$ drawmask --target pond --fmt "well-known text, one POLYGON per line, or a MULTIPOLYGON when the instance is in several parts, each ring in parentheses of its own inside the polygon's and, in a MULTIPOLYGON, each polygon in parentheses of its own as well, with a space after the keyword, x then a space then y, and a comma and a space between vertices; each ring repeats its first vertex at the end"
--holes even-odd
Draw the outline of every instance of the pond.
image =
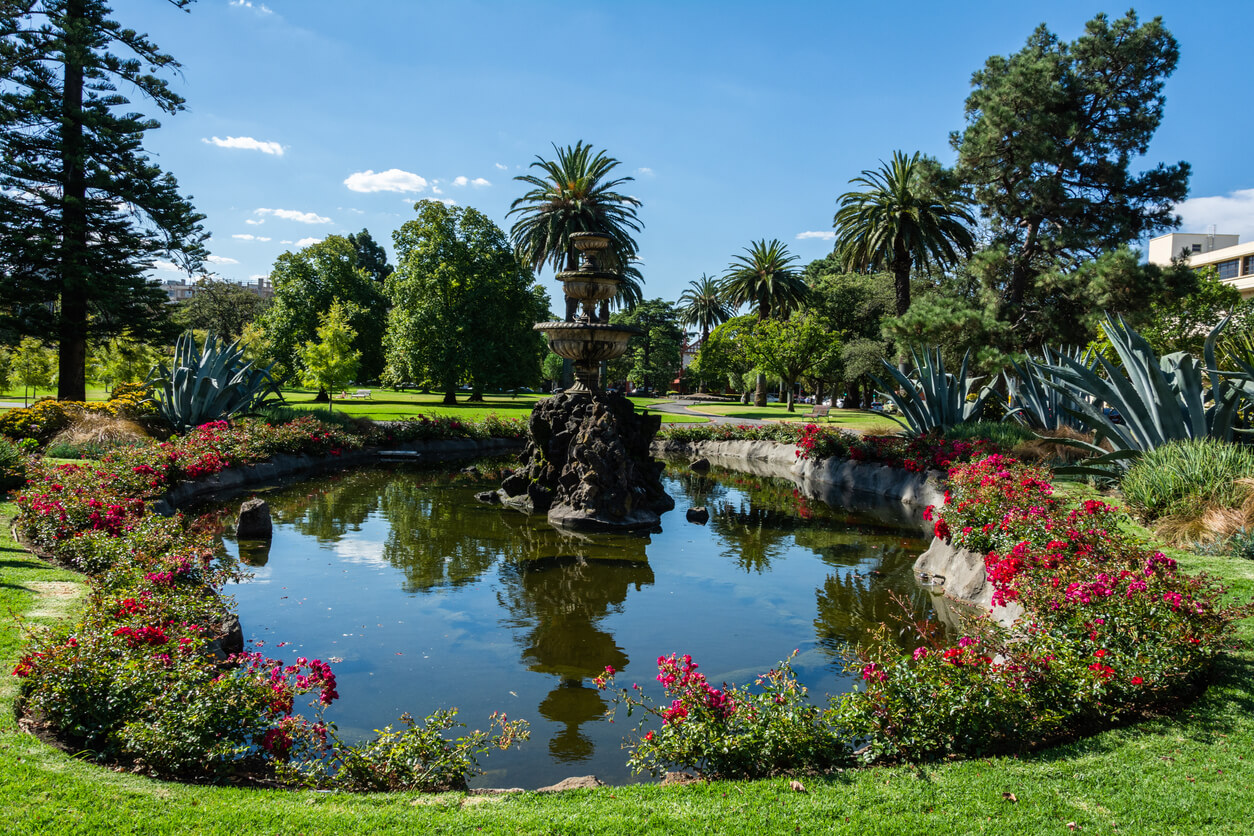
POLYGON ((798 494, 790 482, 721 471, 698 475, 681 466, 669 467, 663 484, 677 502, 655 534, 579 536, 558 532, 543 519, 476 502, 473 494, 500 483, 491 467, 454 472, 379 466, 266 491, 276 526, 268 551, 225 541, 226 550, 250 564, 251 578, 231 588, 250 647, 287 661, 301 655, 333 662, 342 698, 326 712, 346 739, 362 739, 407 712, 420 719, 440 707, 458 706, 460 720, 480 728, 494 709, 531 722, 532 738, 516 750, 490 753, 473 785, 537 788, 573 775, 593 774, 610 783, 632 782, 621 742, 635 718, 604 719, 609 702, 590 681, 609 665, 622 672, 619 683, 648 685, 657 696, 656 658, 672 652, 691 654, 712 682, 745 683, 797 649, 795 668, 816 699, 854 686, 840 654, 875 625, 901 615, 903 600, 914 618, 931 618, 930 596, 913 579, 911 564, 926 545, 916 525, 834 507, 798 494), (708 525, 687 522, 684 512, 693 505, 710 508, 708 525))

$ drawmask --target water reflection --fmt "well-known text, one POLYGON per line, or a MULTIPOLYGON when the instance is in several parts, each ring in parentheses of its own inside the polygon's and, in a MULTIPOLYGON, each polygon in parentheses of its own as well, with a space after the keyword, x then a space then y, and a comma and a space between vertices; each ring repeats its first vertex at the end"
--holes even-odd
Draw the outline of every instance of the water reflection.
POLYGON ((691 652, 713 676, 745 680, 800 646, 814 694, 849 687, 840 661, 847 646, 864 639, 870 627, 897 616, 890 592, 906 600, 912 617, 930 613, 929 595, 914 584, 910 566, 923 544, 888 515, 876 517, 828 507, 787 482, 714 469, 705 475, 675 467, 666 478, 677 505, 654 535, 583 535, 555 530, 542 519, 475 502, 472 494, 499 481, 496 475, 369 469, 268 493, 277 532, 269 553, 241 550, 238 556, 255 568, 256 580, 237 589, 241 617, 250 637, 290 641, 301 655, 343 658, 341 688, 347 698, 332 711, 342 729, 379 729, 406 709, 419 717, 441 706, 460 705, 469 723, 496 708, 533 721, 531 746, 493 757, 496 784, 540 786, 568 776, 563 763, 615 780, 626 780, 618 729, 603 722, 606 702, 590 681, 608 666, 631 672, 629 679, 651 684, 653 659, 662 652, 691 652), (707 527, 685 522, 685 510, 700 504, 711 510, 707 527))
POLYGON ((585 760, 593 751, 591 741, 579 731, 582 724, 601 718, 607 707, 597 690, 583 683, 600 674, 608 665, 619 671, 628 669, 630 658, 611 633, 600 625, 608 614, 621 613, 629 591, 653 585, 654 573, 643 559, 648 537, 639 537, 640 561, 591 559, 578 555, 508 564, 501 571, 502 588, 497 594, 505 614, 500 623, 513 632, 526 669, 556 677, 557 683, 538 707, 541 715, 565 726, 549 743, 549 751, 561 761, 585 760))

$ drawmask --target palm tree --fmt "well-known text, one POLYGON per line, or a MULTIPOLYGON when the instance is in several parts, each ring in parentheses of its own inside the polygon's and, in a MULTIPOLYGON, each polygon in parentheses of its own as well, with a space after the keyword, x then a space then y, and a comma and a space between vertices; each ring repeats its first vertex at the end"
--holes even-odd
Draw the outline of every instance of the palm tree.
MULTIPOLYGON (((807 298, 808 289, 800 275, 791 268, 797 260, 777 238, 767 243, 765 239, 752 243, 745 251, 745 255, 734 256, 720 283, 720 296, 735 308, 748 304, 756 307, 759 322, 774 316, 783 320, 794 310, 798 309, 807 298)), ((766 406, 765 377, 759 373, 755 396, 755 406, 766 406)))
POLYGON ((866 170, 849 182, 867 187, 863 191, 849 192, 841 196, 834 222, 837 233, 835 248, 846 271, 888 270, 894 274, 897 316, 904 315, 910 305, 910 272, 913 265, 926 267, 933 263, 943 267, 959 261, 959 253, 969 254, 975 245, 970 227, 975 221, 967 209, 969 202, 959 191, 931 186, 926 181, 927 166, 917 152, 909 158, 902 151, 895 151, 890 165, 882 162, 878 171, 866 170))
POLYGON ((707 340, 710 331, 730 318, 732 312, 728 304, 721 295, 719 281, 704 274, 700 279, 689 282, 689 288, 681 294, 677 311, 683 323, 700 327, 702 345, 707 340))
POLYGON ((637 199, 613 190, 634 177, 610 178, 610 174, 621 162, 579 141, 575 146, 555 147, 556 160, 536 159, 529 167, 541 170, 542 175, 531 174, 514 177, 534 188, 512 203, 508 215, 519 215, 509 234, 518 258, 538 272, 547 262, 555 270, 575 270, 578 265, 578 255, 569 238, 571 233, 585 231, 600 232, 611 236, 611 267, 626 267, 636 253, 636 244, 630 233, 642 228, 636 216, 637 199))

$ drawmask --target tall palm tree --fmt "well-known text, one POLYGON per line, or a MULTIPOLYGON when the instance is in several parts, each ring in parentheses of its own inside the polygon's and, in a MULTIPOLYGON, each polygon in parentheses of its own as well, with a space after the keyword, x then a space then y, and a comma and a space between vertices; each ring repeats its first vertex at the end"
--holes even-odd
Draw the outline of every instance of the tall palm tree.
MULTIPOLYGON (((720 282, 720 296, 736 308, 747 304, 755 307, 760 322, 773 316, 783 319, 803 304, 808 295, 808 288, 799 274, 791 268, 798 260, 777 238, 769 242, 764 240, 752 242, 743 254, 733 258, 720 282)), ((754 405, 766 406, 765 376, 758 374, 754 405)))
POLYGON ((888 269, 894 275, 897 316, 904 315, 910 305, 910 273, 913 265, 924 267, 934 263, 941 267, 958 262, 960 254, 969 254, 975 245, 971 230, 974 219, 968 210, 969 202, 960 192, 932 186, 926 180, 927 167, 917 152, 911 157, 895 150, 891 164, 881 163, 879 170, 866 170, 849 182, 863 186, 865 190, 845 193, 840 198, 833 225, 837 230, 835 249, 845 269, 855 271, 888 269))
POLYGON ((697 325, 701 330, 701 344, 708 339, 710 331, 730 318, 732 310, 721 294, 718 280, 703 274, 700 280, 689 281, 689 288, 681 294, 677 311, 684 325, 697 325))
POLYGON ((546 160, 538 156, 531 166, 542 173, 522 175, 513 179, 532 185, 531 190, 513 202, 508 215, 519 215, 510 233, 517 257, 538 272, 547 262, 555 270, 575 270, 578 265, 578 254, 569 237, 571 233, 585 231, 598 232, 610 235, 612 267, 626 267, 636 253, 636 244, 631 234, 643 228, 635 214, 640 203, 636 198, 614 191, 617 187, 634 179, 628 176, 611 179, 611 172, 621 163, 600 150, 594 153, 591 146, 579 141, 575 146, 555 147, 556 160, 546 160))

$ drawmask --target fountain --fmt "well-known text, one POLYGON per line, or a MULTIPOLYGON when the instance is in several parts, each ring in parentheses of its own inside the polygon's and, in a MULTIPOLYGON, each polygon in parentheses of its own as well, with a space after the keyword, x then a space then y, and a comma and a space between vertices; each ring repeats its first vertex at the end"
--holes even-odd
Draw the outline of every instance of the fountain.
POLYGON ((675 506, 660 484, 663 465, 651 457, 649 447, 660 425, 660 416, 635 413, 630 402, 621 395, 605 393, 600 384, 600 363, 623 356, 636 327, 609 324, 609 300, 615 296, 622 278, 599 263, 610 243, 609 235, 582 231, 569 236, 582 257, 577 269, 558 273, 566 298, 566 321, 538 323, 534 328, 544 333, 553 352, 574 363, 575 383, 565 393, 538 401, 529 420, 531 439, 524 453, 522 467, 505 479, 500 490, 480 496, 529 513, 546 513, 551 524, 569 529, 599 531, 653 529, 659 524, 659 514, 675 506))

